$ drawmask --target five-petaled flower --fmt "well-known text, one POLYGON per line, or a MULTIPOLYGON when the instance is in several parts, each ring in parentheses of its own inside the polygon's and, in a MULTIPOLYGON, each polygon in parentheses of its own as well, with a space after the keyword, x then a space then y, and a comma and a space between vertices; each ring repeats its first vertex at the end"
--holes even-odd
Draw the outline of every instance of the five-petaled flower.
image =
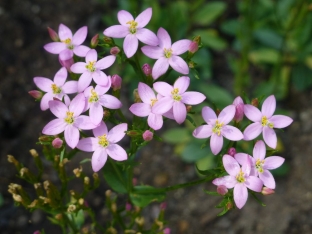
POLYGON ((199 104, 204 101, 206 97, 202 93, 196 92, 185 92, 189 86, 190 82, 190 78, 186 76, 182 76, 176 80, 173 86, 172 86, 165 82, 156 82, 153 86, 156 91, 159 94, 163 96, 154 104, 152 108, 152 112, 156 114, 164 114, 172 109, 173 113, 173 116, 177 123, 181 124, 186 120, 187 110, 185 104, 190 105, 195 105, 199 104))
POLYGON ((118 20, 121 25, 115 25, 108 28, 104 30, 103 35, 114 38, 125 38, 123 45, 123 48, 126 55, 129 58, 133 56, 137 50, 138 46, 138 42, 139 40, 147 45, 156 46, 158 45, 158 39, 154 33, 148 29, 144 28, 150 20, 152 15, 152 8, 147 8, 134 19, 132 15, 128 12, 124 10, 118 11, 118 20))
POLYGON ((82 139, 78 142, 77 148, 83 151, 90 152, 94 152, 92 156, 91 162, 93 171, 96 172, 100 170, 105 164, 107 160, 107 154, 112 158, 117 161, 122 161, 127 159, 127 154, 125 150, 120 146, 116 143, 120 141, 125 135, 125 131, 127 130, 127 124, 125 123, 120 124, 111 129, 108 133, 107 125, 102 121, 98 127, 93 130, 94 137, 90 137, 82 139))
POLYGON ((114 55, 110 55, 103 58, 98 61, 97 60, 97 54, 96 50, 92 49, 86 54, 86 59, 85 57, 86 62, 78 62, 72 65, 70 69, 73 73, 82 74, 79 79, 78 82, 78 92, 83 92, 90 84, 93 78, 96 84, 107 87, 108 86, 110 87, 111 83, 110 80, 105 73, 100 71, 109 67, 114 63, 116 58, 114 55))
MULTIPOLYGON (((279 156, 272 156, 265 158, 266 152, 266 147, 263 141, 261 140, 255 144, 253 151, 253 157, 249 156, 251 161, 251 170, 250 175, 259 176, 259 177, 262 181, 264 185, 265 186, 271 189, 275 189, 276 184, 273 175, 268 171, 274 169, 275 169, 281 166, 285 160, 285 159, 279 156)), ((234 157, 242 166, 244 162, 247 155, 248 154, 242 153, 237 153, 234 157)))
POLYGON ((250 174, 251 166, 250 162, 250 158, 246 155, 242 167, 240 167, 238 162, 230 155, 224 155, 222 159, 224 167, 226 171, 229 175, 219 178, 214 179, 212 182, 215 185, 220 186, 222 185, 230 189, 234 188, 233 194, 234 196, 234 200, 236 205, 240 210, 244 206, 247 200, 248 196, 248 192, 247 188, 248 188, 256 192, 261 192, 263 185, 262 181, 257 177, 250 174))
POLYGON ((77 56, 84 57, 90 49, 89 47, 82 45, 81 44, 85 41, 87 34, 87 28, 86 26, 82 27, 73 35, 71 30, 66 26, 60 23, 59 27, 58 34, 60 41, 61 42, 52 42, 45 45, 44 48, 47 51, 53 54, 58 54, 67 53, 66 58, 70 53, 72 58, 75 53, 77 56))
POLYGON ((263 138, 266 144, 271 148, 275 149, 277 144, 277 137, 275 132, 272 128, 284 128, 290 125, 293 121, 290 117, 282 115, 273 115, 276 108, 276 100, 273 94, 264 100, 262 107, 261 112, 255 107, 251 105, 244 105, 244 113, 248 119, 254 122, 245 129, 244 134, 244 140, 252 140, 259 136, 262 131, 263 135, 263 138))
POLYGON ((41 110, 46 111, 49 107, 49 101, 54 100, 52 99, 56 98, 60 100, 67 94, 72 94, 77 92, 77 81, 69 81, 65 83, 65 82, 67 78, 67 71, 65 67, 63 67, 55 74, 53 82, 49 78, 41 77, 34 77, 34 82, 38 88, 45 92, 46 92, 43 96, 40 103, 41 110))
POLYGON ((169 69, 169 65, 176 71, 185 75, 189 73, 189 68, 186 62, 178 55, 182 54, 188 50, 191 43, 191 40, 186 39, 180 40, 172 44, 171 43, 171 39, 167 31, 160 27, 157 33, 157 36, 159 40, 159 46, 143 46, 141 49, 144 54, 149 57, 153 59, 157 59, 157 60, 153 67, 152 72, 152 77, 155 79, 159 78, 162 75, 169 69))
POLYGON ((210 146, 212 153, 216 155, 221 151, 223 144, 223 137, 224 137, 232 141, 238 141, 243 139, 243 135, 240 130, 233 126, 227 125, 233 118, 235 114, 235 105, 229 105, 223 109, 220 113, 218 117, 215 113, 211 108, 206 106, 202 110, 202 115, 204 119, 207 124, 201 126, 197 128, 193 131, 193 136, 197 138, 207 138, 211 136, 210 142, 210 146))

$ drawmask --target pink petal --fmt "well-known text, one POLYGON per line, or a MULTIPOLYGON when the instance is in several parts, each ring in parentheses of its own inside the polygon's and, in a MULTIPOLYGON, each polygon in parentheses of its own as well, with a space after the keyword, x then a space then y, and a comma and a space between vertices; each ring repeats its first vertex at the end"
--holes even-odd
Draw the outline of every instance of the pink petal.
POLYGON ((80 57, 85 57, 87 53, 90 49, 89 47, 82 45, 77 45, 79 46, 75 46, 73 50, 74 54, 80 57))
POLYGON ((192 41, 187 39, 182 39, 184 40, 180 40, 174 43, 173 43, 171 47, 174 55, 179 55, 184 53, 189 50, 189 47, 192 41))
POLYGON ((181 102, 173 102, 173 111, 174 117, 177 123, 180 124, 184 122, 186 118, 187 113, 185 104, 181 102))
POLYGON ((95 137, 101 136, 105 134, 107 135, 108 134, 108 130, 106 125, 102 120, 100 124, 100 125, 94 129, 93 128, 93 133, 95 137))
POLYGON ((63 86, 63 85, 65 82, 67 78, 67 69, 64 67, 62 67, 55 75, 54 79, 54 83, 58 86, 63 86))
POLYGON ((225 154, 222 158, 222 160, 224 167, 228 174, 234 177, 236 177, 236 176, 239 172, 240 171, 240 167, 238 163, 232 156, 225 154))
POLYGON ((185 92, 189 86, 190 82, 190 78, 186 76, 181 76, 183 77, 179 77, 175 82, 173 86, 173 88, 178 88, 179 90, 179 94, 181 94, 185 93, 185 92))
POLYGON ((210 137, 212 134, 212 129, 211 125, 203 125, 198 127, 193 131, 193 135, 196 139, 197 138, 201 139, 210 137))
POLYGON ((85 73, 83 72, 87 71, 86 65, 88 65, 84 62, 78 62, 74 64, 70 67, 70 69, 73 73, 80 74, 85 73))
POLYGON ((107 152, 110 157, 117 161, 122 161, 127 160, 127 154, 125 150, 120 146, 117 144, 110 144, 106 149, 107 152))
POLYGON ((74 112, 74 117, 79 116, 82 112, 84 108, 86 100, 84 95, 83 94, 83 93, 76 95, 74 99, 71 102, 69 106, 69 111, 74 112))
POLYGON ((254 122, 260 122, 262 117, 262 113, 255 107, 251 105, 247 104, 245 105, 244 106, 244 113, 248 119, 249 119, 254 122))
POLYGON ((263 168, 269 170, 275 169, 279 167, 284 163, 285 159, 279 156, 271 156, 266 158, 264 163, 263 168))
POLYGON ((277 138, 276 134, 274 130, 266 126, 263 129, 263 137, 266 144, 270 147, 274 149, 276 148, 277 144, 277 138))
POLYGON ((156 98, 154 91, 147 85, 141 82, 139 82, 138 88, 138 92, 141 99, 144 103, 151 104, 151 100, 156 98))
POLYGON ((67 125, 65 128, 64 134, 65 140, 69 147, 74 148, 76 147, 79 141, 80 134, 78 129, 72 125, 67 125))
MULTIPOLYGON (((259 177, 262 182, 263 182, 264 186, 269 187, 267 188, 275 189, 276 185, 275 180, 273 176, 268 170, 264 170, 264 172, 263 173, 259 173, 259 177)), ((260 190, 261 191, 256 191, 258 192, 262 191, 260 190)), ((262 190, 262 187, 261 188, 262 190)))
POLYGON ((141 49, 141 50, 143 53, 144 54, 148 57, 154 59, 158 59, 162 57, 164 57, 164 52, 162 48, 154 46, 143 46, 141 49))
POLYGON ((67 124, 63 119, 55 119, 51 121, 43 128, 42 133, 48 135, 54 135, 62 133, 64 131, 67 124))
POLYGON ((272 95, 265 99, 265 101, 263 103, 261 111, 262 113, 262 115, 267 116, 265 117, 270 118, 273 114, 276 108, 276 100, 274 95, 272 95))
POLYGON ((86 55, 86 64, 88 64, 90 62, 96 62, 98 58, 97 57, 97 53, 95 49, 90 49, 86 55))
POLYGON ((89 114, 91 121, 96 125, 98 125, 101 121, 103 117, 103 113, 104 113, 102 106, 97 102, 98 103, 94 103, 90 105, 89 114))
POLYGON ((161 28, 160 27, 157 33, 157 36, 159 40, 159 47, 163 49, 166 48, 166 49, 170 49, 171 47, 171 39, 168 33, 165 29, 161 28))
POLYGON ((182 58, 178 56, 172 55, 172 56, 168 61, 171 67, 176 71, 180 73, 185 74, 185 75, 189 73, 189 68, 187 64, 182 58))
POLYGON ((245 183, 246 187, 247 187, 252 190, 256 192, 260 192, 262 191, 263 183, 258 177, 253 176, 249 176, 248 178, 247 176, 245 183))
POLYGON ((241 132, 240 130, 235 127, 228 125, 222 127, 221 134, 226 138, 232 141, 238 141, 243 139, 244 137, 244 136, 241 132))
POLYGON ((108 37, 117 38, 123 38, 129 34, 129 28, 128 26, 118 25, 114 25, 104 30, 103 34, 108 37))
POLYGON ((96 67, 97 69, 101 70, 105 69, 109 67, 115 62, 116 58, 116 56, 112 55, 108 55, 110 56, 107 56, 103 58, 98 61, 97 60, 96 67))
POLYGON ((182 99, 181 101, 186 104, 191 105, 196 105, 201 103, 206 99, 205 95, 201 94, 203 93, 195 92, 184 92, 186 93, 182 94, 182 99))
POLYGON ((223 144, 223 137, 222 135, 218 136, 217 134, 212 134, 210 142, 210 147, 213 154, 216 155, 221 151, 223 144))
POLYGON ((203 106, 202 112, 202 116, 206 123, 208 123, 211 121, 209 120, 213 120, 217 119, 217 117, 215 113, 210 107, 206 106, 204 108, 203 106))
POLYGON ((101 86, 107 87, 106 88, 111 85, 110 79, 108 78, 104 72, 98 70, 94 72, 93 72, 92 76, 94 80, 95 83, 101 86))
POLYGON ((157 79, 158 78, 162 75, 165 74, 169 67, 169 63, 167 58, 162 57, 158 59, 155 63, 152 70, 152 75, 153 79, 157 79))
POLYGON ((152 8, 148 8, 142 12, 135 18, 135 22, 139 23, 137 27, 142 28, 146 26, 150 20, 152 15, 152 8))
POLYGON ((106 93, 109 89, 111 86, 111 81, 110 76, 107 77, 108 81, 108 84, 105 86, 98 85, 95 87, 95 91, 99 94, 97 95, 102 95, 106 93))
POLYGON ((120 100, 113 96, 111 95, 105 94, 100 97, 99 103, 103 106, 110 109, 117 109, 121 108, 122 104, 120 101, 120 100))
POLYGON ((43 77, 34 77, 33 82, 34 80, 34 82, 38 88, 45 92, 51 92, 52 90, 51 88, 53 83, 50 79, 43 77))
POLYGON ((105 164, 107 160, 107 154, 106 149, 103 148, 99 148, 93 153, 91 161, 92 168, 94 172, 98 172, 105 164))
POLYGON ((253 156, 256 160, 257 159, 263 160, 265 158, 266 152, 266 147, 263 141, 262 140, 258 140, 260 141, 257 141, 253 149, 253 156))
POLYGON ((152 108, 152 112, 155 114, 161 114, 165 113, 170 110, 173 106, 173 102, 174 102, 171 97, 165 97, 157 101, 153 107, 152 108))
POLYGON ((89 138, 84 138, 80 140, 76 147, 80 150, 87 152, 91 152, 95 151, 95 150, 98 146, 98 140, 96 138, 92 137, 87 137, 89 138))
POLYGON ((87 36, 87 32, 88 32, 87 26, 84 26, 80 28, 73 36, 72 40, 72 44, 77 45, 81 45, 85 40, 87 36))
POLYGON ((262 123, 257 122, 252 124, 251 124, 245 129, 243 135, 244 133, 244 140, 249 141, 247 140, 252 140, 259 136, 263 129, 262 125, 260 124, 262 123))
POLYGON ((248 197, 248 193, 247 189, 245 185, 241 183, 237 183, 234 188, 233 195, 234 193, 234 199, 236 206, 240 209, 246 204, 248 197))
POLYGON ((122 124, 117 125, 111 129, 108 133, 107 138, 108 139, 110 143, 115 143, 120 141, 125 135, 125 131, 127 131, 127 125, 126 123, 122 123, 122 124))
POLYGON ((284 128, 290 125, 293 121, 290 117, 282 115, 275 115, 270 118, 269 117, 269 121, 273 123, 275 125, 272 127, 277 128, 284 128))
POLYGON ((59 26, 58 35, 60 39, 61 40, 72 39, 72 33, 70 29, 66 26, 64 24, 60 24, 59 26))
POLYGON ((66 49, 66 45, 64 43, 60 42, 53 42, 49 43, 45 45, 44 44, 44 49, 50 53, 54 54, 58 54, 66 49))
POLYGON ((92 74, 89 72, 87 71, 83 73, 80 77, 78 81, 78 87, 77 85, 78 91, 79 92, 83 92, 90 84, 92 80, 92 74))
POLYGON ((134 105, 133 103, 129 109, 133 114, 140 117, 144 117, 148 116, 151 112, 151 106, 149 104, 143 103, 135 103, 134 105))
POLYGON ((49 101, 52 101, 54 96, 54 95, 50 93, 47 93, 44 95, 43 96, 40 103, 40 107, 42 111, 46 111, 45 110, 49 109, 49 101))
POLYGON ((233 188, 237 183, 237 181, 235 177, 233 176, 228 176, 230 175, 222 177, 221 178, 217 178, 212 181, 213 184, 219 186, 219 185, 223 185, 227 187, 228 188, 233 188))
POLYGON ((234 156, 235 160, 241 165, 247 164, 246 163, 246 159, 247 161, 249 156, 250 157, 248 154, 244 153, 236 153, 234 156))
POLYGON ((153 84, 153 87, 156 91, 158 93, 165 97, 166 97, 170 96, 170 98, 172 94, 171 93, 173 89, 173 87, 167 83, 165 82, 157 82, 153 84))
POLYGON ((62 102, 60 101, 53 100, 49 102, 49 107, 52 113, 57 117, 61 119, 64 119, 66 117, 66 113, 68 110, 67 106, 62 102))
POLYGON ((129 24, 126 24, 130 21, 134 20, 133 16, 128 12, 124 10, 120 10, 117 15, 119 23, 124 26, 129 26, 129 24))
POLYGON ((135 36, 137 35, 129 34, 125 37, 125 39, 123 43, 123 48, 125 53, 127 57, 128 58, 132 57, 136 52, 138 47, 138 38, 135 36))
POLYGON ((230 105, 226 107, 220 112, 220 114, 218 116, 218 120, 224 124, 226 125, 227 124, 233 119, 236 111, 236 109, 234 105, 230 105))
POLYGON ((89 116, 81 115, 75 118, 74 126, 80 129, 85 130, 89 130, 93 129, 97 127, 97 125, 93 124, 89 116))
POLYGON ((158 39, 156 35, 151 31, 149 29, 141 28, 142 29, 137 29, 137 30, 136 34, 135 34, 138 39, 139 40, 145 44, 152 46, 157 46, 158 44, 158 39))
POLYGON ((63 93, 68 94, 72 94, 77 92, 78 90, 78 82, 76 81, 69 81, 65 83, 62 87, 62 89, 63 93))
POLYGON ((155 130, 159 130, 163 125, 163 117, 160 115, 152 113, 150 113, 148 117, 148 123, 149 127, 153 128, 155 130))

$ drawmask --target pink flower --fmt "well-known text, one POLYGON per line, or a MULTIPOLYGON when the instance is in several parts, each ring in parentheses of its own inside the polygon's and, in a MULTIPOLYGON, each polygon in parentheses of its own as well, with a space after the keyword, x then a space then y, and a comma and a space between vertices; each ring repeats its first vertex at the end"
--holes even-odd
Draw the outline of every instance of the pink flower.
POLYGON ((66 69, 67 68, 63 67, 55 74, 53 82, 49 78, 41 77, 34 77, 34 82, 38 88, 47 93, 43 95, 43 96, 40 103, 41 110, 46 111, 49 107, 49 101, 53 100, 53 98, 56 98, 60 100, 67 94, 72 94, 77 92, 77 81, 69 81, 65 83, 68 74, 66 69))
POLYGON ((78 143, 80 134, 79 133, 79 129, 87 130, 92 129, 96 127, 91 121, 89 117, 87 116, 80 115, 82 112, 85 105, 85 98, 83 94, 78 94, 71 102, 68 108, 62 101, 50 101, 49 105, 51 112, 58 118, 51 121, 43 128, 42 133, 48 135, 56 135, 62 133, 64 130, 64 135, 66 143, 72 148, 75 148, 78 143))
POLYGON ((156 114, 163 114, 167 112, 172 108, 173 110, 173 115, 176 122, 180 124, 184 122, 187 114, 187 110, 185 104, 190 105, 196 105, 204 101, 206 97, 202 94, 198 92, 186 92, 187 89, 190 83, 190 78, 186 76, 182 76, 176 80, 173 86, 169 85, 168 83, 162 82, 158 82, 154 83, 153 87, 159 94, 163 96, 163 98, 159 99, 152 108, 152 112, 156 114))
POLYGON ((261 180, 255 176, 250 175, 251 166, 250 165, 250 160, 248 156, 245 157, 244 163, 241 168, 238 163, 232 156, 228 155, 224 155, 222 160, 224 167, 226 171, 229 175, 219 178, 214 179, 212 182, 215 185, 219 186, 223 185, 229 189, 234 188, 233 195, 234 193, 234 200, 236 205, 240 210, 244 206, 248 198, 248 192, 247 188, 248 188, 256 192, 261 192, 263 184, 261 180))
POLYGON ((92 158, 91 162, 93 171, 96 172, 100 170, 103 167, 107 160, 107 154, 112 158, 117 161, 122 161, 127 159, 127 154, 125 150, 120 146, 116 143, 122 139, 125 135, 125 131, 127 130, 127 124, 125 123, 117 125, 108 132, 106 124, 102 121, 97 128, 93 129, 93 133, 95 137, 90 137, 82 139, 78 142, 77 148, 83 151, 90 152, 94 152, 92 158))
POLYGON ((202 115, 207 125, 203 125, 197 128, 193 132, 193 136, 200 139, 205 138, 211 137, 210 141, 210 145, 212 153, 216 155, 221 151, 223 144, 223 137, 224 137, 232 141, 238 141, 243 139, 243 135, 240 130, 233 126, 227 125, 233 118, 235 114, 235 105, 229 105, 223 109, 220 113, 218 118, 215 113, 211 108, 206 106, 202 110, 202 115))
POLYGON ((110 87, 106 88, 98 85, 94 88, 91 86, 86 89, 85 88, 84 94, 87 100, 87 105, 85 109, 83 110, 88 110, 89 108, 89 115, 92 122, 96 125, 97 125, 101 122, 104 113, 103 108, 104 107, 111 109, 119 109, 122 105, 122 103, 115 97, 106 93, 109 88, 110 87))
POLYGON ((152 108, 158 101, 154 92, 149 86, 145 84, 140 82, 138 88, 138 93, 143 103, 138 103, 132 104, 130 108, 128 109, 135 115, 141 117, 148 117, 147 121, 149 126, 155 130, 159 130, 162 127, 163 123, 163 119, 161 114, 155 114, 152 110, 152 108))
POLYGON ((262 131, 263 137, 266 144, 270 147, 275 149, 277 144, 277 139, 276 134, 272 128, 284 128, 290 125, 293 121, 290 117, 282 115, 273 115, 276 108, 276 101, 274 95, 271 95, 264 101, 262 107, 261 112, 254 106, 248 104, 244 106, 244 113, 248 119, 254 122, 245 129, 244 134, 244 140, 252 140, 259 136, 262 131))
MULTIPOLYGON (((89 47, 82 45, 81 44, 85 41, 87 34, 87 27, 85 26, 81 28, 80 28, 73 36, 71 30, 66 26, 60 23, 59 27, 58 36, 60 40, 60 42, 52 42, 45 45, 44 48, 47 51, 53 54, 58 54, 67 53, 69 52, 73 58, 73 54, 76 54, 77 56, 84 57, 86 54, 90 49, 89 47)), ((51 38, 54 40, 57 38, 55 34, 51 38)), ((51 37, 51 30, 49 30, 49 33, 51 37)))
POLYGON ((97 61, 97 54, 96 50, 92 49, 86 54, 86 59, 85 57, 86 62, 78 62, 72 65, 70 69, 73 73, 82 74, 79 79, 78 84, 78 92, 81 92, 85 90, 90 84, 93 78, 96 84, 103 86, 107 86, 106 87, 111 85, 110 80, 102 70, 107 68, 111 66, 114 62, 116 58, 115 56, 111 55, 105 57, 97 61))
POLYGON ((158 46, 158 39, 154 33, 149 30, 144 28, 150 20, 152 15, 152 8, 147 8, 134 19, 132 15, 128 12, 124 10, 118 11, 118 20, 121 25, 115 25, 108 28, 103 32, 104 35, 109 37, 116 38, 125 38, 123 45, 123 48, 126 55, 129 58, 133 56, 137 50, 138 46, 138 40, 148 45, 154 46, 158 46))
POLYGON ((154 79, 157 79, 167 71, 169 67, 169 65, 176 71, 183 74, 189 74, 189 68, 186 62, 180 57, 178 55, 182 54, 188 50, 191 43, 191 40, 186 39, 177 41, 171 45, 171 39, 167 31, 160 27, 157 33, 157 36, 159 40, 159 46, 143 46, 141 49, 144 54, 149 57, 153 59, 157 59, 152 70, 152 75, 154 79))
MULTIPOLYGON (((268 171, 274 169, 275 169, 281 166, 285 160, 284 158, 277 156, 272 156, 265 158, 266 152, 266 148, 264 142, 260 140, 255 145, 253 151, 253 157, 249 156, 251 161, 251 175, 258 176, 261 180, 265 186, 271 189, 275 189, 276 184, 273 175, 268 171)), ((242 166, 247 155, 248 154, 242 153, 237 153, 234 157, 242 166)))
POLYGON ((233 102, 233 106, 234 104, 236 109, 234 119, 236 122, 240 122, 243 118, 244 114, 244 103, 241 97, 239 96, 235 98, 233 102))

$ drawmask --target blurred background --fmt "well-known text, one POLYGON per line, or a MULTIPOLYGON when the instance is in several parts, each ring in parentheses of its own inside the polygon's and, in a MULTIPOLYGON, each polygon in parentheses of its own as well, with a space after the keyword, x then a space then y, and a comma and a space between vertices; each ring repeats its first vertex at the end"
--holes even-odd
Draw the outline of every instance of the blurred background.
MULTIPOLYGON (((198 125, 202 123, 200 112, 203 105, 215 106, 220 109, 232 103, 236 96, 252 98, 257 97, 261 98, 274 94, 277 99, 277 113, 287 114, 294 119, 293 124, 285 130, 277 132, 279 139, 278 150, 276 154, 286 158, 284 166, 274 172, 277 183, 276 194, 261 199, 267 206, 263 207, 250 197, 243 210, 234 210, 221 217, 216 217, 221 210, 214 207, 222 199, 204 194, 203 189, 215 190, 214 186, 207 184, 168 193, 166 217, 173 233, 312 233, 312 57, 312 2, 307 0, 290 0, 276 1, 272 0, 180 1, 176 0, 168 1, 144 0, 146 1, 72 0, 55 1, 47 0, 1 0, 0 5, 0 183, 0 233, 32 233, 43 228, 49 233, 55 233, 58 229, 50 224, 44 214, 39 211, 31 213, 20 207, 15 207, 11 196, 7 191, 8 183, 22 183, 16 176, 15 168, 7 162, 7 155, 12 154, 26 166, 31 168, 34 164, 28 150, 35 147, 40 153, 41 147, 36 143, 43 127, 53 117, 49 111, 42 112, 39 106, 27 92, 36 88, 32 77, 39 76, 53 78, 60 66, 56 55, 48 54, 42 46, 51 41, 47 31, 47 26, 57 31, 60 23, 67 25, 74 32, 82 26, 88 26, 88 35, 85 46, 97 32, 102 35, 103 30, 109 26, 117 24, 117 12, 122 9, 127 10, 135 16, 148 7, 153 7, 153 16, 147 27, 155 32, 161 27, 166 29, 174 42, 181 39, 190 39, 200 34, 203 47, 197 52, 193 59, 197 66, 189 72, 192 83, 189 89, 200 91, 208 97, 205 103, 195 108, 194 120, 198 125)), ((157 187, 162 187, 194 180, 199 177, 194 166, 195 162, 200 169, 208 169, 214 166, 214 160, 208 147, 200 150, 202 142, 190 136, 194 126, 187 121, 184 129, 171 121, 167 121, 164 127, 158 134, 168 143, 153 142, 138 153, 138 159, 142 164, 134 171, 139 182, 157 187)), ((124 112, 133 103, 132 90, 137 87, 138 81, 132 67, 116 64, 107 74, 119 74, 123 80, 123 87, 130 87, 123 91, 124 112)), ((98 219, 105 224, 105 210, 101 209, 107 185, 103 185, 100 190, 95 192, 90 198, 90 205, 98 210, 98 219)), ((148 220, 153 218, 159 210, 159 204, 153 204, 146 208, 145 214, 148 220)), ((141 56, 139 61, 153 65, 154 61, 141 56)), ((171 71, 168 81, 173 82, 177 77, 177 73, 171 71)), ((249 145, 241 144, 240 149, 247 152, 251 150, 249 145)), ((48 168, 44 175, 51 180, 54 175, 48 168)), ((73 161, 69 170, 78 166, 80 161, 73 161)))

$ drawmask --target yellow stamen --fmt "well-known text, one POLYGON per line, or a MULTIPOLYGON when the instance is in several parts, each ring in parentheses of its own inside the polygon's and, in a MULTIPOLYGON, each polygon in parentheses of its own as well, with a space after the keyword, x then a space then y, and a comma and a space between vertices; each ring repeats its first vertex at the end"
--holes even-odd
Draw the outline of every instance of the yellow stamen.
POLYGON ((236 176, 237 181, 240 183, 246 182, 245 181, 245 179, 244 174, 240 168, 240 171, 236 176))
POLYGON ((60 89, 56 84, 52 84, 51 86, 53 94, 57 94, 61 93, 62 89, 61 91, 61 87, 60 89))
POLYGON ((99 145, 100 145, 106 148, 108 145, 109 147, 109 140, 108 142, 107 137, 105 133, 104 135, 97 137, 99 138, 99 142, 98 140, 99 145))
POLYGON ((220 124, 218 120, 216 120, 214 127, 212 129, 213 133, 215 133, 219 136, 220 136, 222 128, 224 124, 221 122, 220 124))
POLYGON ((172 56, 172 52, 173 52, 171 48, 169 49, 164 48, 164 54, 166 58, 170 58, 172 56))
POLYGON ((181 101, 182 98, 180 94, 179 96, 179 89, 177 88, 175 88, 171 91, 172 97, 175 101, 181 101))
POLYGON ((159 100, 156 99, 151 99, 151 106, 152 106, 159 100))
POLYGON ((64 40, 62 40, 60 41, 68 45, 71 44, 71 40, 72 39, 68 38, 64 40))
POLYGON ((94 103, 98 101, 99 99, 97 94, 94 89, 91 89, 91 96, 90 96, 88 101, 91 103, 94 103))
POLYGON ((131 34, 135 34, 137 30, 137 28, 136 28, 138 24, 136 21, 132 20, 131 21, 127 21, 129 22, 125 23, 131 25, 129 26, 129 30, 131 34))
POLYGON ((257 159, 256 164, 255 166, 259 173, 263 173, 264 171, 263 167, 265 160, 263 160, 257 159))
POLYGON ((262 126, 267 126, 271 128, 275 127, 273 126, 275 125, 271 122, 269 122, 268 118, 265 116, 264 115, 261 119, 261 122, 262 126))
POLYGON ((90 72, 94 72, 96 70, 95 66, 94 66, 96 61, 89 61, 87 65, 85 66, 90 72))
POLYGON ((67 122, 69 124, 75 123, 74 122, 74 117, 73 119, 74 112, 71 112, 67 111, 66 114, 66 118, 64 119, 66 123, 67 122))

